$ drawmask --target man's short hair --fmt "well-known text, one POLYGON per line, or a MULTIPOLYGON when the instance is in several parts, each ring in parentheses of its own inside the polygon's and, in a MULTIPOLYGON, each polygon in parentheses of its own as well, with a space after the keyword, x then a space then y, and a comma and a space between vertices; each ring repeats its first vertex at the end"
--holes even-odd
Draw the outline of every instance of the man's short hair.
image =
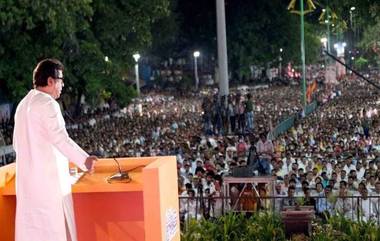
POLYGON ((37 64, 37 65, 33 72, 33 86, 36 87, 42 87, 47 86, 48 82, 47 81, 49 77, 56 78, 64 78, 59 73, 64 70, 64 66, 63 65, 59 60, 55 59, 45 59, 41 61, 37 64))
POLYGON ((295 190, 295 187, 294 186, 290 186, 289 185, 288 190, 295 190))
POLYGON ((323 189, 323 184, 320 182, 316 183, 315 186, 316 188, 318 184, 319 185, 322 186, 323 189))

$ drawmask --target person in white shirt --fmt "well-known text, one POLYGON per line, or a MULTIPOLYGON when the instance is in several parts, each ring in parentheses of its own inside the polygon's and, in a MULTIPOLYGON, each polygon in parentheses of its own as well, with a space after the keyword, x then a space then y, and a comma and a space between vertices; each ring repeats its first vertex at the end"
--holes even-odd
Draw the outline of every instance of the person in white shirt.
POLYGON ((298 163, 298 168, 302 168, 304 171, 306 169, 307 163, 307 159, 304 157, 302 157, 300 161, 298 163))
POLYGON ((346 172, 346 173, 350 173, 351 170, 355 170, 356 172, 356 169, 355 165, 353 165, 352 161, 352 157, 351 156, 347 158, 346 157, 345 164, 343 170, 347 171, 346 172))
POLYGON ((380 181, 377 181, 375 185, 375 190, 372 192, 370 192, 370 199, 373 205, 374 211, 374 216, 377 218, 375 219, 380 218, 380 181))
POLYGON ((213 194, 211 194, 213 199, 212 200, 211 216, 214 217, 218 217, 222 215, 225 208, 223 204, 224 200, 223 199, 223 193, 221 187, 220 181, 219 180, 215 180, 214 184, 215 186, 215 190, 213 194))
POLYGON ((340 173, 339 181, 347 181, 347 172, 345 170, 341 170, 340 173))
POLYGON ((373 175, 372 174, 369 178, 369 179, 366 183, 367 189, 371 192, 375 190, 376 181, 376 177, 373 175))
POLYGON ((274 197, 276 197, 274 204, 274 209, 276 212, 280 212, 282 209, 282 197, 286 197, 287 196, 287 192, 284 190, 283 185, 281 182, 277 182, 275 186, 274 197))
POLYGON ((335 209, 336 213, 343 216, 348 219, 354 220, 356 219, 355 210, 357 202, 348 196, 351 196, 351 194, 347 188, 347 184, 345 181, 341 181, 340 184, 339 192, 337 200, 335 204, 335 209))
POLYGON ((52 240, 57 241, 77 241, 72 199, 69 166, 69 161, 74 163, 83 170, 92 172, 94 168, 94 162, 98 159, 94 156, 90 156, 71 139, 66 131, 64 118, 57 100, 60 96, 64 85, 63 70, 63 64, 55 59, 46 59, 38 63, 33 73, 33 82, 34 88, 20 101, 15 114, 15 125, 13 139, 13 146, 16 153, 16 196, 17 200, 15 225, 16 223, 15 237, 16 241, 52 240))
POLYGON ((281 161, 283 162, 282 169, 282 173, 286 173, 285 174, 290 172, 291 170, 291 165, 293 162, 291 157, 289 156, 288 156, 281 161))
POLYGON ((306 176, 306 180, 309 184, 310 187, 314 187, 315 185, 315 183, 312 171, 307 171, 306 176))
POLYGON ((364 176, 365 172, 365 168, 363 168, 363 166, 361 162, 362 161, 358 161, 356 165, 357 175, 358 180, 362 180, 364 176))
POLYGON ((358 213, 359 215, 358 220, 366 221, 375 220, 376 222, 377 218, 377 208, 375 203, 371 201, 368 197, 368 191, 365 187, 365 189, 361 190, 361 198, 358 199, 358 213))
POLYGON ((191 189, 187 191, 187 197, 181 206, 181 210, 180 211, 183 216, 184 214, 184 217, 186 221, 192 218, 197 218, 195 219, 200 220, 202 217, 201 212, 202 214, 201 206, 200 208, 200 203, 195 197, 195 191, 192 189, 191 189))

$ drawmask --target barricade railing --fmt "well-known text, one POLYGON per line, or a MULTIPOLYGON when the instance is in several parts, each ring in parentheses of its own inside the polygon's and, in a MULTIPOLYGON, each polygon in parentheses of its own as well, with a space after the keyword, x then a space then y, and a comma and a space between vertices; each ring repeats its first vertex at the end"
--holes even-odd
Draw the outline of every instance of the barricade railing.
MULTIPOLYGON (((273 137, 276 138, 280 135, 284 133, 292 127, 293 127, 297 116, 300 116, 300 113, 297 113, 292 115, 283 121, 281 122, 273 129, 272 134, 273 137)), ((305 116, 307 116, 314 112, 318 106, 316 101, 313 102, 305 107, 304 112, 305 116)))
POLYGON ((291 116, 280 123, 274 128, 273 133, 273 137, 276 138, 280 135, 284 133, 293 126, 295 121, 296 115, 293 115, 291 116))
MULTIPOLYGON (((281 213, 285 207, 294 206, 296 210, 301 206, 309 206, 313 208, 317 217, 324 219, 328 216, 335 215, 342 215, 346 218, 356 221, 375 221, 379 226, 380 222, 380 196, 344 196, 344 197, 333 195, 329 197, 313 196, 309 198, 299 197, 290 198, 286 196, 266 197, 256 197, 250 196, 248 197, 244 194, 233 197, 208 197, 204 196, 188 197, 180 197, 179 200, 181 222, 185 224, 191 219, 202 219, 217 218, 229 212, 236 212, 251 213, 263 211, 271 211, 281 213)), ((249 195, 255 195, 253 193, 249 195)))
POLYGON ((317 106, 317 102, 315 101, 306 106, 304 112, 305 112, 305 116, 308 116, 309 115, 316 110, 317 106))

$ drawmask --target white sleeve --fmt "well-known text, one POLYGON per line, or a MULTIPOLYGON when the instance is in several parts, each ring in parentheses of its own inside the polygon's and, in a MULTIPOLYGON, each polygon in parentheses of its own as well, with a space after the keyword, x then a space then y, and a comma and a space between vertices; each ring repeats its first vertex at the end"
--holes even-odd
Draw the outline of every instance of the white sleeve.
POLYGON ((47 104, 46 113, 42 113, 42 121, 46 128, 48 137, 53 145, 64 155, 69 159, 69 161, 74 163, 83 170, 86 171, 87 169, 84 164, 86 159, 89 155, 70 138, 65 127, 65 123, 59 105, 54 99, 47 104))

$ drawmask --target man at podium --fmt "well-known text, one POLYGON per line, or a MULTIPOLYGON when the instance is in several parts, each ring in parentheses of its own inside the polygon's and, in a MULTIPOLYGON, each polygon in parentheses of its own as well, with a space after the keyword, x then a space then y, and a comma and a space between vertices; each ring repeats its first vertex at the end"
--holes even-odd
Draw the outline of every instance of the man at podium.
POLYGON ((33 82, 34 88, 20 101, 15 114, 15 123, 13 144, 16 155, 16 194, 17 198, 16 215, 16 224, 15 241, 77 241, 72 199, 68 159, 85 171, 93 171, 94 162, 98 159, 94 156, 90 156, 69 137, 65 127, 65 123, 57 99, 59 98, 64 85, 63 78, 63 64, 55 59, 45 59, 38 63, 33 73, 33 82))

